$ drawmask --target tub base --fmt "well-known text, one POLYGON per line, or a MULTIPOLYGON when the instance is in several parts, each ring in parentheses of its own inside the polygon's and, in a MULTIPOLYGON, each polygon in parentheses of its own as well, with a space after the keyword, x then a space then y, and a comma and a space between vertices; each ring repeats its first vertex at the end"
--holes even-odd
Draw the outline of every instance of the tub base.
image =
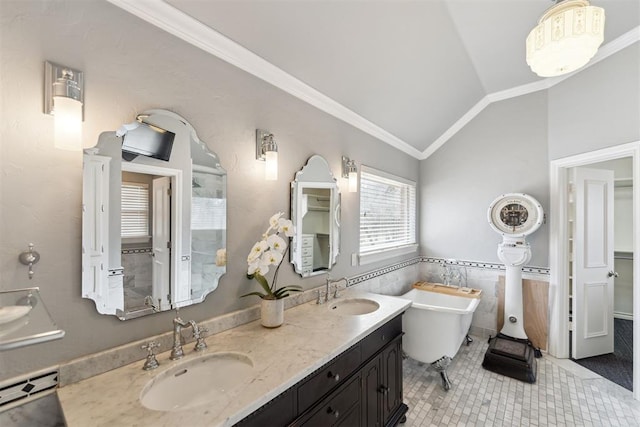
POLYGON ((516 379, 529 383, 536 383, 537 366, 534 348, 525 340, 520 340, 500 334, 497 336, 489 339, 489 346, 485 354, 482 367, 488 370, 516 379))

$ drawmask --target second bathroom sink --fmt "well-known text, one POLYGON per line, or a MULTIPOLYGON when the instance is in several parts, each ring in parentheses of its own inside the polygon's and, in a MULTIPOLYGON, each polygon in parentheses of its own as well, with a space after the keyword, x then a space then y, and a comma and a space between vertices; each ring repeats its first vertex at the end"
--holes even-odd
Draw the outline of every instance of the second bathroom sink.
POLYGON ((333 313, 344 315, 360 315, 372 313, 377 310, 380 306, 376 301, 364 298, 348 298, 344 299, 340 299, 330 302, 329 308, 333 313))

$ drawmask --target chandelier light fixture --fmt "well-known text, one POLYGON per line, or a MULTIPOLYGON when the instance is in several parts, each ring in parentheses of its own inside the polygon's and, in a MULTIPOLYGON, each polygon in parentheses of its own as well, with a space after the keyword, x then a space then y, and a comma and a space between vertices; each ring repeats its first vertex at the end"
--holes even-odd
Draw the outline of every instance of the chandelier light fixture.
POLYGON ((558 0, 556 4, 547 10, 540 19, 537 26, 530 32, 526 40, 526 60, 533 72, 542 77, 553 77, 573 72, 588 63, 595 54, 603 41, 605 18, 604 8, 593 6, 586 0, 558 0))

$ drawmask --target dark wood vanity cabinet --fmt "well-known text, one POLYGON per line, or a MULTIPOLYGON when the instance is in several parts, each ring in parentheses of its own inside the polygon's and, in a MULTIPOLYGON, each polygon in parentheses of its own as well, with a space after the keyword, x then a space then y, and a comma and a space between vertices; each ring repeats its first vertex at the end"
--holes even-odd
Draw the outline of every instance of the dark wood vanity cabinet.
POLYGON ((399 315, 377 329, 365 338, 240 422, 235 426, 288 426, 293 427, 338 426, 351 427, 394 426, 401 422, 408 408, 402 401, 402 317, 399 315))

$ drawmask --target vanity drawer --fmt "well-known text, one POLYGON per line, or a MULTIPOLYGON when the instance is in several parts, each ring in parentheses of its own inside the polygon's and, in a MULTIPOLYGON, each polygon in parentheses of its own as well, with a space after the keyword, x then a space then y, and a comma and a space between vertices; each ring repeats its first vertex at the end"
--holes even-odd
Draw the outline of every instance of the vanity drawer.
POLYGON ((313 257, 311 256, 303 256, 302 259, 302 266, 303 268, 308 267, 312 267, 313 265, 313 257))
POLYGON ((296 414, 294 408, 294 396, 293 389, 289 389, 238 423, 233 427, 253 427, 276 426, 284 426, 290 423, 294 418, 296 414))
POLYGON ((301 384, 297 389, 298 407, 298 413, 301 413, 314 404, 321 397, 341 383, 358 368, 362 361, 360 345, 358 344, 350 349, 322 368, 301 384))
POLYGON ((313 247, 302 247, 301 252, 302 257, 309 256, 313 256, 313 247))
POLYGON ((365 361, 398 336, 402 334, 402 315, 399 315, 373 332, 361 342, 362 350, 362 360, 365 361))
POLYGON ((360 425, 360 402, 361 386, 360 375, 356 375, 345 384, 312 409, 309 414, 302 417, 290 425, 290 427, 296 427, 300 426, 309 427, 317 427, 340 426, 351 427, 360 425))

